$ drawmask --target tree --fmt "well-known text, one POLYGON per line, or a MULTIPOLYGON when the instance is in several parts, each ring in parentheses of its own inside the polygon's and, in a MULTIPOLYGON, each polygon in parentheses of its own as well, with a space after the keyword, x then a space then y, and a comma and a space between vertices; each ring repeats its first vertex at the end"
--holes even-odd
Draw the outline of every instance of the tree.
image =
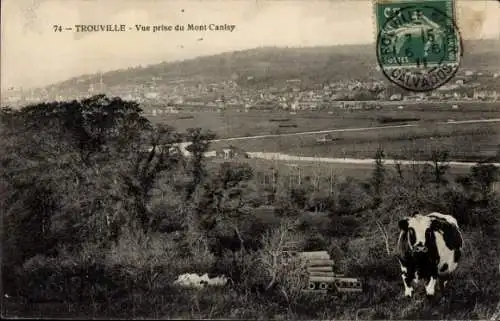
POLYGON ((78 101, 44 103, 27 106, 19 110, 5 108, 1 110, 0 178, 4 182, 6 191, 2 200, 2 212, 8 229, 6 242, 20 261, 42 251, 46 253, 61 245, 76 247, 84 242, 93 242, 104 246, 116 237, 122 224, 137 225, 148 228, 148 205, 151 191, 160 174, 173 169, 182 157, 175 146, 180 137, 170 128, 152 126, 142 115, 138 103, 98 95, 78 101), (30 224, 41 229, 41 233, 25 233, 21 232, 30 224))
POLYGON ((375 206, 379 205, 381 201, 381 195, 384 182, 385 174, 385 168, 383 164, 384 153, 380 146, 377 150, 375 157, 375 166, 372 175, 372 184, 374 192, 374 198, 375 206))
POLYGON ((245 218, 246 213, 243 209, 246 204, 245 193, 247 190, 247 183, 253 176, 253 171, 249 164, 237 164, 226 162, 219 166, 218 173, 204 184, 203 193, 197 207, 197 211, 202 227, 209 232, 221 226, 225 231, 230 230, 234 232, 238 240, 239 244, 235 246, 235 249, 244 248, 244 239, 239 227, 245 218))
POLYGON ((131 170, 120 173, 126 188, 126 195, 131 198, 134 204, 134 208, 133 213, 136 213, 138 221, 144 232, 148 232, 153 227, 152 224, 155 218, 151 214, 148 205, 151 199, 151 192, 162 173, 174 170, 182 159, 182 155, 177 145, 180 141, 180 136, 170 127, 160 125, 147 133, 147 138, 150 146, 148 152, 140 152, 133 155, 130 165, 131 170))
POLYGON ((119 98, 109 98, 104 95, 97 95, 80 101, 43 103, 27 106, 18 111, 4 110, 3 115, 9 122, 9 127, 14 130, 9 134, 19 134, 20 127, 27 136, 37 136, 42 145, 36 147, 45 147, 47 152, 53 152, 61 149, 59 144, 65 144, 65 153, 70 149, 76 151, 80 157, 82 162, 88 165, 92 165, 92 156, 101 157, 108 156, 110 151, 122 152, 124 148, 139 148, 140 138, 144 131, 153 128, 148 120, 140 115, 142 111, 136 102, 124 101, 119 98), (51 140, 47 141, 50 136, 51 140))
POLYGON ((471 168, 471 176, 476 187, 484 200, 488 199, 492 191, 493 184, 497 181, 500 175, 500 171, 499 167, 495 166, 496 165, 490 164, 481 163, 471 168))
POLYGON ((198 186, 200 186, 203 180, 206 175, 206 171, 204 161, 204 154, 208 149, 211 140, 215 139, 215 134, 209 131, 204 132, 199 128, 192 129, 188 129, 185 139, 189 143, 185 149, 192 154, 188 166, 192 179, 186 188, 185 201, 189 203, 192 199, 195 191, 198 186))
POLYGON ((431 150, 431 158, 433 169, 434 178, 434 182, 437 186, 438 189, 441 184, 446 183, 445 175, 449 167, 448 162, 449 156, 449 152, 446 150, 431 150))

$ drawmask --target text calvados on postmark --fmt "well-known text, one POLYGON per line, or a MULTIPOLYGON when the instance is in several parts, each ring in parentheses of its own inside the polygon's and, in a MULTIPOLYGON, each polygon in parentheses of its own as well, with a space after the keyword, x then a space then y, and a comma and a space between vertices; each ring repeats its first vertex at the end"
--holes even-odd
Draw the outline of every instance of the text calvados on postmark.
POLYGON ((453 0, 422 0, 418 1, 382 0, 376 0, 374 6, 377 32, 376 51, 378 63, 385 76, 392 82, 408 90, 418 92, 431 91, 443 85, 452 79, 459 67, 462 54, 462 46, 460 33, 455 22, 455 8, 453 0))

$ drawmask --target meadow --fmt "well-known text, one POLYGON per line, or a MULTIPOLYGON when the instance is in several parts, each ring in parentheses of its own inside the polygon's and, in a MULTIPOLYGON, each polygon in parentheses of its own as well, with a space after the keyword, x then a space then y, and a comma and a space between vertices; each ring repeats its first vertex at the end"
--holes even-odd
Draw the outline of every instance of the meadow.
POLYGON ((417 119, 423 122, 429 122, 446 121, 450 119, 459 120, 464 120, 490 118, 500 118, 500 102, 468 102, 456 103, 460 109, 452 109, 453 103, 429 103, 421 104, 398 102, 386 102, 380 104, 381 109, 359 110, 344 110, 333 107, 327 110, 311 111, 299 111, 294 115, 284 111, 260 110, 252 110, 248 112, 232 110, 227 110, 222 112, 206 111, 181 112, 176 114, 166 114, 155 116, 146 116, 154 123, 159 123, 173 126, 180 131, 184 131, 189 128, 201 127, 214 132, 220 138, 301 132, 359 127, 367 127, 391 124, 404 123, 404 119, 417 119), (296 124, 298 127, 280 127, 279 124, 296 124), (398 109, 398 105, 404 105, 404 110, 398 109), (383 119, 389 119, 389 123, 383 119), (275 120, 285 120, 280 122, 275 120))
POLYGON ((364 110, 349 110, 333 109, 329 111, 300 111, 293 115, 287 112, 265 111, 236 112, 234 111, 197 113, 183 114, 174 114, 150 117, 152 122, 170 125, 183 130, 192 127, 200 126, 215 133, 220 141, 213 142, 211 148, 218 150, 230 146, 236 147, 249 152, 274 152, 300 156, 372 158, 377 149, 383 148, 388 158, 411 159, 428 159, 433 150, 443 148, 448 150, 454 160, 474 161, 499 159, 500 130, 499 122, 483 123, 446 123, 452 121, 462 121, 500 118, 500 109, 497 103, 460 104, 460 109, 453 109, 451 105, 423 104, 405 105, 403 110, 398 109, 398 104, 389 104, 380 109, 364 110), (329 133, 304 133, 312 131, 337 130, 348 129, 329 133), (250 137, 249 139, 223 140, 231 137, 250 137), (388 127, 384 128, 367 130, 368 127, 388 127), (251 136, 274 135, 271 137, 253 137, 251 136))
POLYGON ((324 157, 372 158, 376 151, 380 148, 384 150, 388 158, 425 160, 430 158, 434 150, 445 149, 449 152, 451 159, 463 161, 499 160, 500 126, 496 123, 462 124, 431 124, 415 124, 416 127, 391 128, 357 131, 334 132, 328 134, 330 140, 323 141, 319 140, 324 134, 284 136, 228 141, 213 142, 211 147, 216 150, 230 146, 239 148, 247 152, 276 152, 290 155, 324 157))
POLYGON ((2 317, 123 318, 177 318, 292 319, 409 319, 495 319, 500 313, 500 196, 494 187, 499 178, 500 169, 486 162, 458 172, 446 165, 451 155, 443 146, 433 151, 438 161, 427 166, 409 166, 405 168, 384 165, 385 151, 379 148, 372 157, 378 161, 358 176, 359 168, 347 169, 330 164, 305 164, 301 167, 252 159, 224 160, 206 159, 203 153, 213 148, 209 142, 214 136, 201 129, 178 130, 150 124, 136 103, 96 96, 77 102, 50 103, 30 106, 18 111, 2 109, 0 133, 0 212, 2 216, 2 317), (404 299, 399 267, 394 252, 399 231, 397 221, 415 210, 447 213, 456 217, 462 229, 465 242, 463 258, 449 289, 428 301, 420 287, 413 299, 404 299), (283 254, 286 241, 296 241, 299 250, 327 250, 333 259, 335 272, 360 278, 364 284, 363 293, 355 295, 314 294, 301 292, 303 277, 295 266, 277 264, 275 258, 283 254), (223 288, 187 289, 176 286, 172 283, 182 273, 205 273, 228 276, 231 281, 223 288), (181 140, 192 141, 192 157, 185 157, 173 147, 181 140), (156 147, 146 153, 137 147, 147 143, 156 147))

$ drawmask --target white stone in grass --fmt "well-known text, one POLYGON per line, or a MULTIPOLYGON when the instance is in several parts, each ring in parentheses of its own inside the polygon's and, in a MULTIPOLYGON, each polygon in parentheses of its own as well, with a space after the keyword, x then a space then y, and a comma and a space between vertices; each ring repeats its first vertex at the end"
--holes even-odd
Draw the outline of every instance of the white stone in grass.
POLYGON ((195 273, 191 274, 186 272, 185 274, 179 275, 177 280, 173 283, 182 287, 196 288, 200 289, 206 286, 222 286, 226 285, 228 280, 225 276, 222 276, 211 278, 210 279, 206 273, 201 276, 195 273))

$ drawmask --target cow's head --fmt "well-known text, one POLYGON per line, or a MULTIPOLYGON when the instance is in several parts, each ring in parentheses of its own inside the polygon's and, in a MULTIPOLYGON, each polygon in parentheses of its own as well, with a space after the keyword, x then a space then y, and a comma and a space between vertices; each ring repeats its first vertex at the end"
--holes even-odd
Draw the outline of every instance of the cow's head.
POLYGON ((403 231, 407 233, 407 239, 409 247, 412 253, 417 254, 427 253, 429 249, 429 245, 434 236, 433 232, 434 228, 432 221, 429 217, 418 214, 414 216, 401 219, 399 222, 399 228, 403 231))

